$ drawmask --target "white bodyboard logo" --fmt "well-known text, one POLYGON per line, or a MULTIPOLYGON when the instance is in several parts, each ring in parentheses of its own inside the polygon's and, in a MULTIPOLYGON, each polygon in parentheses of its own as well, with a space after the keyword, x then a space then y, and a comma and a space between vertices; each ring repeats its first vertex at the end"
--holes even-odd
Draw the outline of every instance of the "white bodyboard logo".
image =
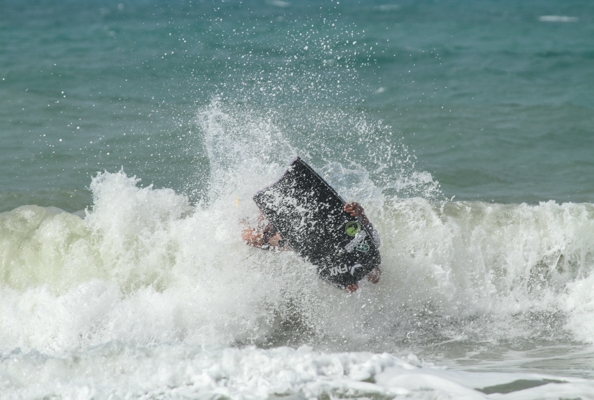
POLYGON ((367 236, 366 232, 364 231, 359 231, 355 236, 345 247, 345 250, 350 253, 351 252, 361 243, 364 241, 367 236))
POLYGON ((350 268, 344 265, 330 268, 330 275, 333 276, 340 274, 343 274, 349 272, 353 277, 355 274, 355 272, 357 268, 363 268, 363 266, 362 265, 357 263, 351 267, 350 268))
POLYGON ((362 268, 364 267, 360 264, 356 264, 354 265, 350 268, 350 272, 353 277, 355 274, 355 270, 358 268, 362 268))

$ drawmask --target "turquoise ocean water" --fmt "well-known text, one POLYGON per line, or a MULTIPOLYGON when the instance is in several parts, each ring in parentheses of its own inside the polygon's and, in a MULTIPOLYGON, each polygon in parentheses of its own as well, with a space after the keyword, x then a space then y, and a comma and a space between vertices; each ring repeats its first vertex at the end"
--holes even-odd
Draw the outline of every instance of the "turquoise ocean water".
POLYGON ((8 398, 331 398, 594 398, 594 3, 585 0, 303 1, 73 1, 0 0, 0 387, 8 398), (310 266, 292 255, 258 252, 240 242, 241 222, 257 214, 250 195, 279 177, 287 163, 297 155, 309 162, 347 199, 361 201, 382 236, 383 282, 348 296, 318 281, 310 266))

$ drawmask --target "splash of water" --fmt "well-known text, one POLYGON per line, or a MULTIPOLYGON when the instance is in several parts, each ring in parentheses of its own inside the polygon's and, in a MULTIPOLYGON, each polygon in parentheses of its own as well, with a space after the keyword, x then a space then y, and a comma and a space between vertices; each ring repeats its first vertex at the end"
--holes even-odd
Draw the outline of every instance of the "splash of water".
POLYGON ((17 347, 58 354, 115 340, 141 345, 171 341, 192 344, 256 344, 263 346, 309 343, 321 348, 384 351, 455 341, 542 340, 560 339, 592 341, 591 322, 593 249, 594 207, 589 204, 558 204, 550 202, 533 206, 434 201, 430 179, 411 169, 402 177, 393 169, 393 180, 381 186, 363 163, 332 159, 332 151, 303 152, 344 197, 362 202, 382 237, 383 278, 377 287, 363 283, 359 293, 349 296, 317 280, 314 268, 290 253, 274 254, 246 247, 240 240, 241 222, 257 213, 251 194, 280 176, 286 161, 300 148, 293 136, 271 118, 215 104, 202 110, 199 118, 210 161, 210 199, 191 205, 187 197, 168 189, 141 187, 140 180, 120 172, 99 174, 92 181, 93 205, 83 218, 57 209, 25 206, 0 215, 2 323, 0 337, 4 352, 17 347), (406 189, 390 195, 397 181, 405 181, 427 196, 407 196, 406 189))

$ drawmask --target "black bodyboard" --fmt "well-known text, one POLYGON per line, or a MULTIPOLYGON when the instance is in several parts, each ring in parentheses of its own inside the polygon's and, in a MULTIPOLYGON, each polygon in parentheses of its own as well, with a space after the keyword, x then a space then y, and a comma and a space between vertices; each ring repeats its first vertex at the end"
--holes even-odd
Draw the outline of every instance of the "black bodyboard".
POLYGON ((334 189, 300 158, 296 158, 290 165, 282 177, 272 185, 258 192, 253 199, 267 219, 280 233, 289 246, 302 257, 316 266, 320 277, 339 287, 343 287, 356 283, 376 267, 380 265, 381 260, 379 251, 374 242, 371 233, 358 217, 352 217, 342 209, 345 203, 334 189))

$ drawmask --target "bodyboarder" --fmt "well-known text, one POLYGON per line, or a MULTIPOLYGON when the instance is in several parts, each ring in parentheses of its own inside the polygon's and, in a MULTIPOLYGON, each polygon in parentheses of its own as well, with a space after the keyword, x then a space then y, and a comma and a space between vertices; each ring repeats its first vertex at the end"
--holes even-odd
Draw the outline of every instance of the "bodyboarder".
MULTIPOLYGON (((243 230, 242 234, 242 238, 248 245, 266 250, 271 250, 286 251, 291 250, 280 234, 274 227, 263 215, 260 215, 256 227, 249 227, 243 230)), ((379 235, 366 216, 363 208, 358 202, 349 202, 344 205, 344 211, 354 217, 360 217, 361 222, 368 228, 372 239, 377 248, 380 246, 380 242, 379 235)), ((376 284, 379 282, 381 275, 381 269, 376 267, 365 276, 371 283, 376 284)), ((347 292, 352 293, 359 289, 356 283, 345 286, 347 292)))

